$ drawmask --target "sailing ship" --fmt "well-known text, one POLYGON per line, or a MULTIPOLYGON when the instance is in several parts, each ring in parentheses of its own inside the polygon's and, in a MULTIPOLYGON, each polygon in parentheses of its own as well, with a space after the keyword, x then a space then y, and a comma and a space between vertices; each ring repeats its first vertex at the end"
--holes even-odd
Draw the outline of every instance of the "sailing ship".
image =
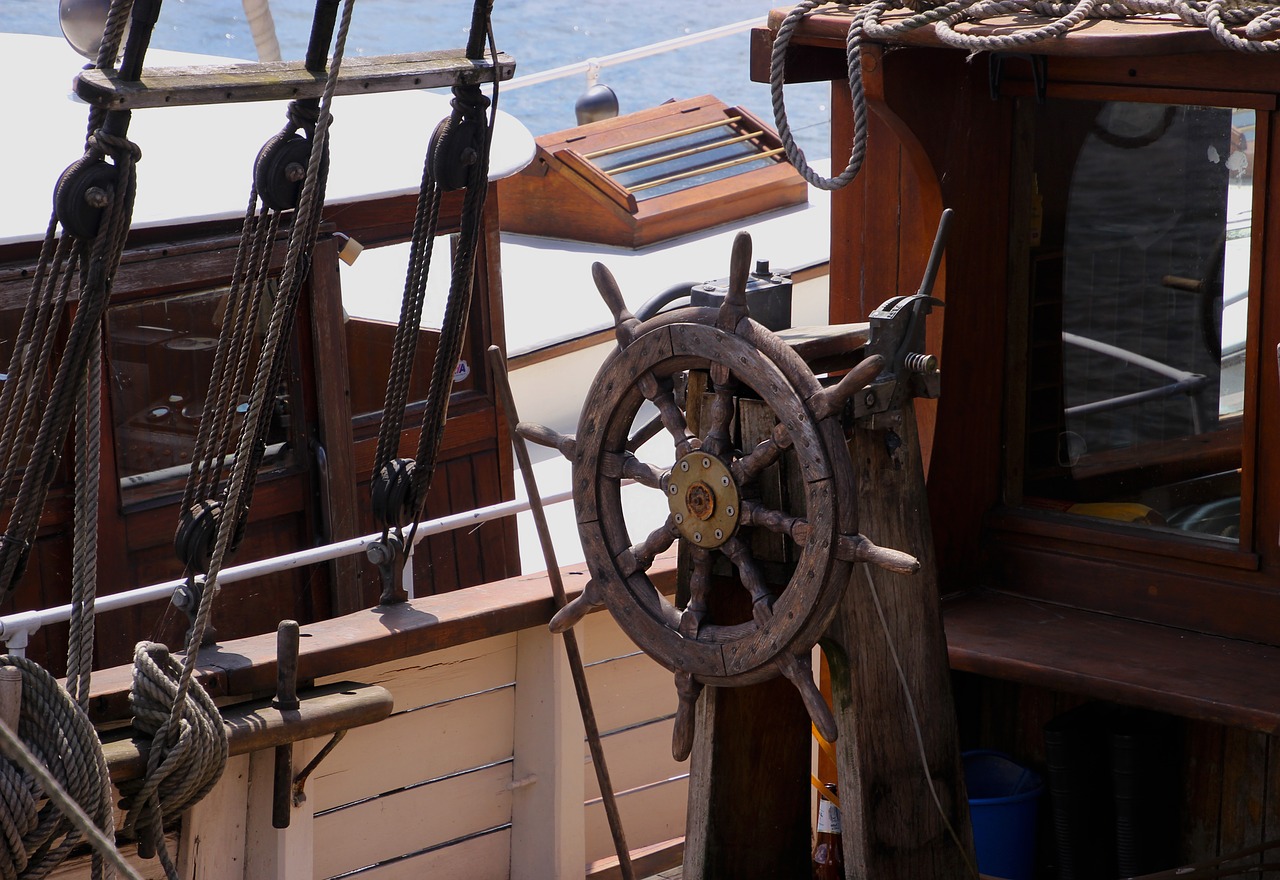
MULTIPOLYGON (((998 747, 1049 777, 1036 870, 1059 877, 1133 876, 1201 862, 1178 877, 1264 871, 1277 809, 1270 761, 1280 708, 1266 673, 1280 657, 1271 618, 1280 516, 1275 508, 1276 318, 1271 314, 1267 174, 1280 71, 1265 49, 1269 16, 1212 3, 1101 12, 1037 7, 1003 20, 983 8, 779 10, 751 38, 757 80, 833 80, 835 181, 821 179, 794 150, 783 115, 775 135, 748 114, 705 97, 536 140, 498 112, 485 174, 441 192, 428 249, 416 182, 393 178, 450 139, 420 120, 486 121, 471 93, 376 92, 392 80, 459 89, 510 77, 512 60, 490 50, 482 19, 466 51, 339 66, 324 40, 306 63, 162 72, 149 79, 112 60, 79 78, 77 92, 110 113, 138 107, 129 137, 142 145, 137 202, 102 311, 102 406, 96 600, 72 596, 78 469, 60 449, 38 465, 49 499, 4 553, 23 552, 2 634, 21 679, 19 733, 39 712, 27 656, 76 687, 63 604, 99 607, 93 681, 80 703, 102 738, 101 763, 125 812, 93 815, 142 877, 642 877, 686 862, 687 877, 806 876, 811 799, 807 778, 731 780, 788 809, 707 811, 741 789, 676 759, 692 699, 604 613, 584 615, 581 659, 601 735, 585 748, 571 665, 547 625, 564 600, 589 595, 592 565, 522 576, 513 508, 517 475, 500 395, 511 291, 531 278, 569 288, 582 259, 531 234, 602 241, 609 253, 669 264, 691 238, 723 253, 695 269, 742 293, 747 272, 727 241, 756 212, 785 227, 809 200, 783 155, 833 195, 830 300, 803 320, 857 327, 816 334, 850 350, 865 343, 884 302, 939 269, 931 294, 947 304, 916 332, 945 366, 944 394, 915 408, 928 496, 863 501, 909 512, 925 574, 913 591, 879 591, 894 613, 868 630, 907 662, 832 668, 833 690, 862 697, 859 735, 838 740, 847 877, 941 877, 970 855, 959 747, 998 747), (304 265, 286 238, 264 237, 242 343, 249 360, 271 347, 271 306, 297 296, 292 333, 266 383, 222 395, 226 424, 251 440, 207 442, 225 319, 241 292, 246 169, 271 166, 291 185, 319 165, 300 153, 260 153, 284 105, 235 103, 245 89, 283 100, 320 100, 330 73, 334 118, 356 138, 332 138, 324 198, 313 203, 314 244, 304 265), (131 807, 166 743, 130 729, 139 639, 181 652, 217 582, 213 637, 189 666, 226 736, 223 765, 172 813, 138 819, 131 807), (398 251, 471 294, 439 330, 345 311, 343 289, 361 286, 360 268, 398 251), (234 560, 177 559, 171 546, 194 480, 256 457, 234 560), (736 172, 682 179, 688 136, 722 129, 752 150, 736 172), (675 141, 653 192, 617 179, 615 154, 675 141), (957 210, 945 264, 928 257, 943 206, 957 210), (116 608, 111 594, 157 582, 150 603, 116 608), (413 470, 396 463, 422 445, 436 418, 439 437, 413 470), (596 781, 602 749, 613 759, 611 783, 596 781), (405 347, 418 350, 418 372, 403 369, 405 347), (179 158, 153 173, 152 154, 179 158)), ((619 277, 643 324, 621 306, 602 336, 534 342, 510 365, 530 389, 582 387, 617 341, 669 320, 637 306, 668 283, 637 291, 619 277)), ((51 266, 27 209, 5 209, 0 230, 0 361, 21 364, 23 309, 51 266)), ((66 64, 46 43, 3 36, 0 46, 47 136, 80 148, 84 107, 65 104, 66 64), (47 114, 43 83, 55 81, 64 113, 47 114)), ((16 868, 73 877, 100 870, 79 829, 9 849, 16 868)), ((21 161, 11 205, 46 204, 63 166, 44 143, 21 161)), ((647 579, 683 621, 691 562, 671 548, 647 559, 647 579)), ((84 274, 51 311, 73 320, 94 280, 84 274)), ((776 748, 811 764, 805 705, 801 735, 776 748)), ((782 703, 741 738, 796 722, 782 703)), ((97 178, 75 195, 96 211, 112 203, 97 178)), ((279 144, 311 140, 329 105, 279 144)), ((15 433, 17 452, 37 445, 30 425, 15 433)), ((774 251, 775 266, 822 263, 774 251)), ((654 516, 621 493, 623 515, 654 516)))

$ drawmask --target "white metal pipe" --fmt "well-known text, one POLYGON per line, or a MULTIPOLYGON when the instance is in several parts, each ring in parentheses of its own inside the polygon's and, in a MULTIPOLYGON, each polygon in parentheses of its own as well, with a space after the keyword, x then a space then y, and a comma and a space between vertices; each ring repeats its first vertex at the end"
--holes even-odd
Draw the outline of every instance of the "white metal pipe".
MULTIPOLYGON (((227 568, 218 574, 218 583, 227 584, 363 553, 368 546, 381 538, 381 532, 227 568)), ((419 523, 415 532, 415 544, 423 538, 471 525, 479 524, 529 510, 531 504, 526 500, 504 502, 419 523)), ((46 609, 20 612, 0 617, 0 640, 9 643, 10 652, 25 644, 30 635, 44 625, 64 622, 70 620, 72 605, 67 604, 46 609)), ((93 604, 96 612, 105 612, 170 597, 175 589, 185 585, 185 579, 175 579, 154 585, 98 597, 93 604)), ((572 490, 566 490, 543 498, 544 506, 572 500, 572 490)))

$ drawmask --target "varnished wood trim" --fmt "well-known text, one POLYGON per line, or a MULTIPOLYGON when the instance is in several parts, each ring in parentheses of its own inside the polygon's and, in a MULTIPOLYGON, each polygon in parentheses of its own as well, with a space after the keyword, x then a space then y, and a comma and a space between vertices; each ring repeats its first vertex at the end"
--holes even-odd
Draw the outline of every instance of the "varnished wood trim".
POLYGON ((1206 721, 1272 734, 1280 731, 1280 695, 1272 685, 1280 671, 1280 648, 1129 620, 988 591, 977 591, 947 600, 942 606, 952 669, 1104 699, 1206 721))
POLYGON ((999 530, 1013 533, 1068 541, 1080 552, 1089 545, 1131 551, 1136 564, 1146 555, 1150 564, 1159 564, 1159 560, 1179 559, 1245 571, 1257 571, 1261 565, 1258 554, 1231 548, 1192 532, 1177 534, 1170 531, 1157 531, 1148 526, 1122 524, 1064 513, 1023 509, 998 509, 990 515, 990 525, 999 530))
MULTIPOLYGON (((233 756, 327 735, 380 721, 392 714, 393 702, 392 694, 380 686, 349 682, 338 682, 299 693, 300 707, 296 710, 284 711, 274 707, 268 698, 225 711, 222 718, 228 727, 229 755, 233 756)), ((112 782, 118 784, 127 780, 140 778, 145 774, 149 752, 149 741, 130 738, 104 742, 104 751, 112 782)))
MULTIPOLYGON (((555 609, 548 578, 543 572, 417 599, 392 606, 380 606, 302 627, 298 679, 307 680, 336 675, 397 658, 413 656, 548 623, 555 609)), ((276 673, 276 636, 274 632, 209 647, 199 654, 200 679, 215 697, 240 697, 273 693, 276 673)), ((127 696, 132 680, 132 666, 120 666, 94 673, 90 712, 96 722, 128 718, 127 696)), ((658 557, 648 574, 658 588, 669 594, 675 590, 676 557, 673 550, 658 557)), ((579 595, 589 577, 585 562, 561 570, 568 598, 579 595)))

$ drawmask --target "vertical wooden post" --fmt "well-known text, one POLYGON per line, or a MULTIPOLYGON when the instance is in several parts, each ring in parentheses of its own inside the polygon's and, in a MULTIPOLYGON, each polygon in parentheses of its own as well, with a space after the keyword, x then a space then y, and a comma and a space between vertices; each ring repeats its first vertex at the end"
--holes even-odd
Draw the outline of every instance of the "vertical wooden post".
MULTIPOLYGON (((305 799, 301 805, 293 808, 289 828, 272 828, 273 802, 273 783, 275 776, 275 749, 266 749, 254 753, 250 756, 246 844, 245 848, 247 877, 283 880, 311 877, 313 873, 314 841, 313 829, 314 817, 310 801, 305 799)), ((321 743, 315 740, 294 743, 295 762, 303 766, 313 757, 321 743)), ((310 780, 304 793, 309 798, 310 780)))
POLYGON ((246 804, 249 798, 250 755, 239 755, 229 758, 223 773, 211 791, 185 814, 183 821, 178 863, 179 876, 186 880, 246 880, 246 804))
POLYGON ((543 625, 518 632, 517 643, 511 849, 511 880, 558 880, 581 877, 586 860, 584 841, 584 729, 574 693, 567 657, 557 638, 543 625))
POLYGON ((788 680, 779 678, 755 685, 731 688, 705 688, 699 700, 695 742, 691 758, 684 880, 714 880, 731 877, 735 880, 769 880, 808 876, 810 870, 810 721, 798 693, 788 680))
POLYGON ((973 875, 973 848, 957 736, 928 508, 913 405, 908 400, 899 411, 875 416, 856 427, 849 445, 858 479, 859 527, 875 543, 915 554, 921 562, 921 570, 912 577, 858 565, 823 645, 831 667, 834 707, 839 730, 837 750, 847 880, 947 880, 973 875), (929 779, 943 808, 940 814, 930 790, 929 779), (899 666, 911 699, 905 697, 899 666), (922 765, 921 741, 929 772, 922 765))
POLYGON ((22 673, 20 669, 14 666, 0 667, 0 721, 16 735, 19 729, 22 695, 22 673))

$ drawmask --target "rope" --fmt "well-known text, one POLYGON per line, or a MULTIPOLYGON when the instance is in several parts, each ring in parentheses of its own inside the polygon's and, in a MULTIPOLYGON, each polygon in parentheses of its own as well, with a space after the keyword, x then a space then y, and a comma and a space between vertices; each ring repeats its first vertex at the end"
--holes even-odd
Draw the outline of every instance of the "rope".
POLYGON ((226 729, 216 704, 201 685, 191 678, 192 663, 178 664, 165 645, 143 641, 135 647, 133 683, 129 694, 135 730, 152 740, 145 777, 121 786, 127 810, 121 833, 138 838, 140 845, 149 844, 159 857, 168 877, 178 876, 165 844, 163 827, 165 815, 175 815, 198 802, 217 782, 227 762, 228 744, 226 729))
POLYGON ((1245 53, 1280 52, 1280 41, 1270 38, 1280 27, 1280 5, 1248 5, 1236 0, 1084 0, 1070 4, 1045 0, 954 0, 886 24, 880 19, 889 10, 919 9, 914 0, 873 0, 867 3, 831 4, 815 0, 802 0, 781 22, 773 44, 769 84, 776 126, 788 160, 811 185, 824 190, 840 190, 856 177, 866 156, 867 108, 861 69, 861 47, 864 40, 889 41, 932 24, 935 36, 944 44, 971 52, 1026 52, 1039 43, 1061 38, 1086 21, 1175 15, 1185 24, 1203 28, 1221 45, 1245 53), (854 125, 853 143, 847 168, 834 177, 823 177, 810 166, 802 149, 797 145, 786 115, 784 92, 786 57, 793 35, 802 22, 817 10, 853 15, 846 37, 846 56, 854 125), (1050 20, 1038 26, 999 34, 977 34, 956 29, 996 17, 1028 14, 1050 20))
MULTIPOLYGON (((0 656, 0 666, 11 666, 22 672, 22 700, 17 735, 0 723, 6 761, 0 761, 0 878, 37 878, 45 876, 64 860, 73 847, 87 837, 95 845, 94 877, 102 876, 104 851, 115 852, 110 837, 114 830, 110 782, 98 737, 88 717, 49 673, 27 658, 0 656)), ((114 862, 119 856, 105 855, 114 862)))

